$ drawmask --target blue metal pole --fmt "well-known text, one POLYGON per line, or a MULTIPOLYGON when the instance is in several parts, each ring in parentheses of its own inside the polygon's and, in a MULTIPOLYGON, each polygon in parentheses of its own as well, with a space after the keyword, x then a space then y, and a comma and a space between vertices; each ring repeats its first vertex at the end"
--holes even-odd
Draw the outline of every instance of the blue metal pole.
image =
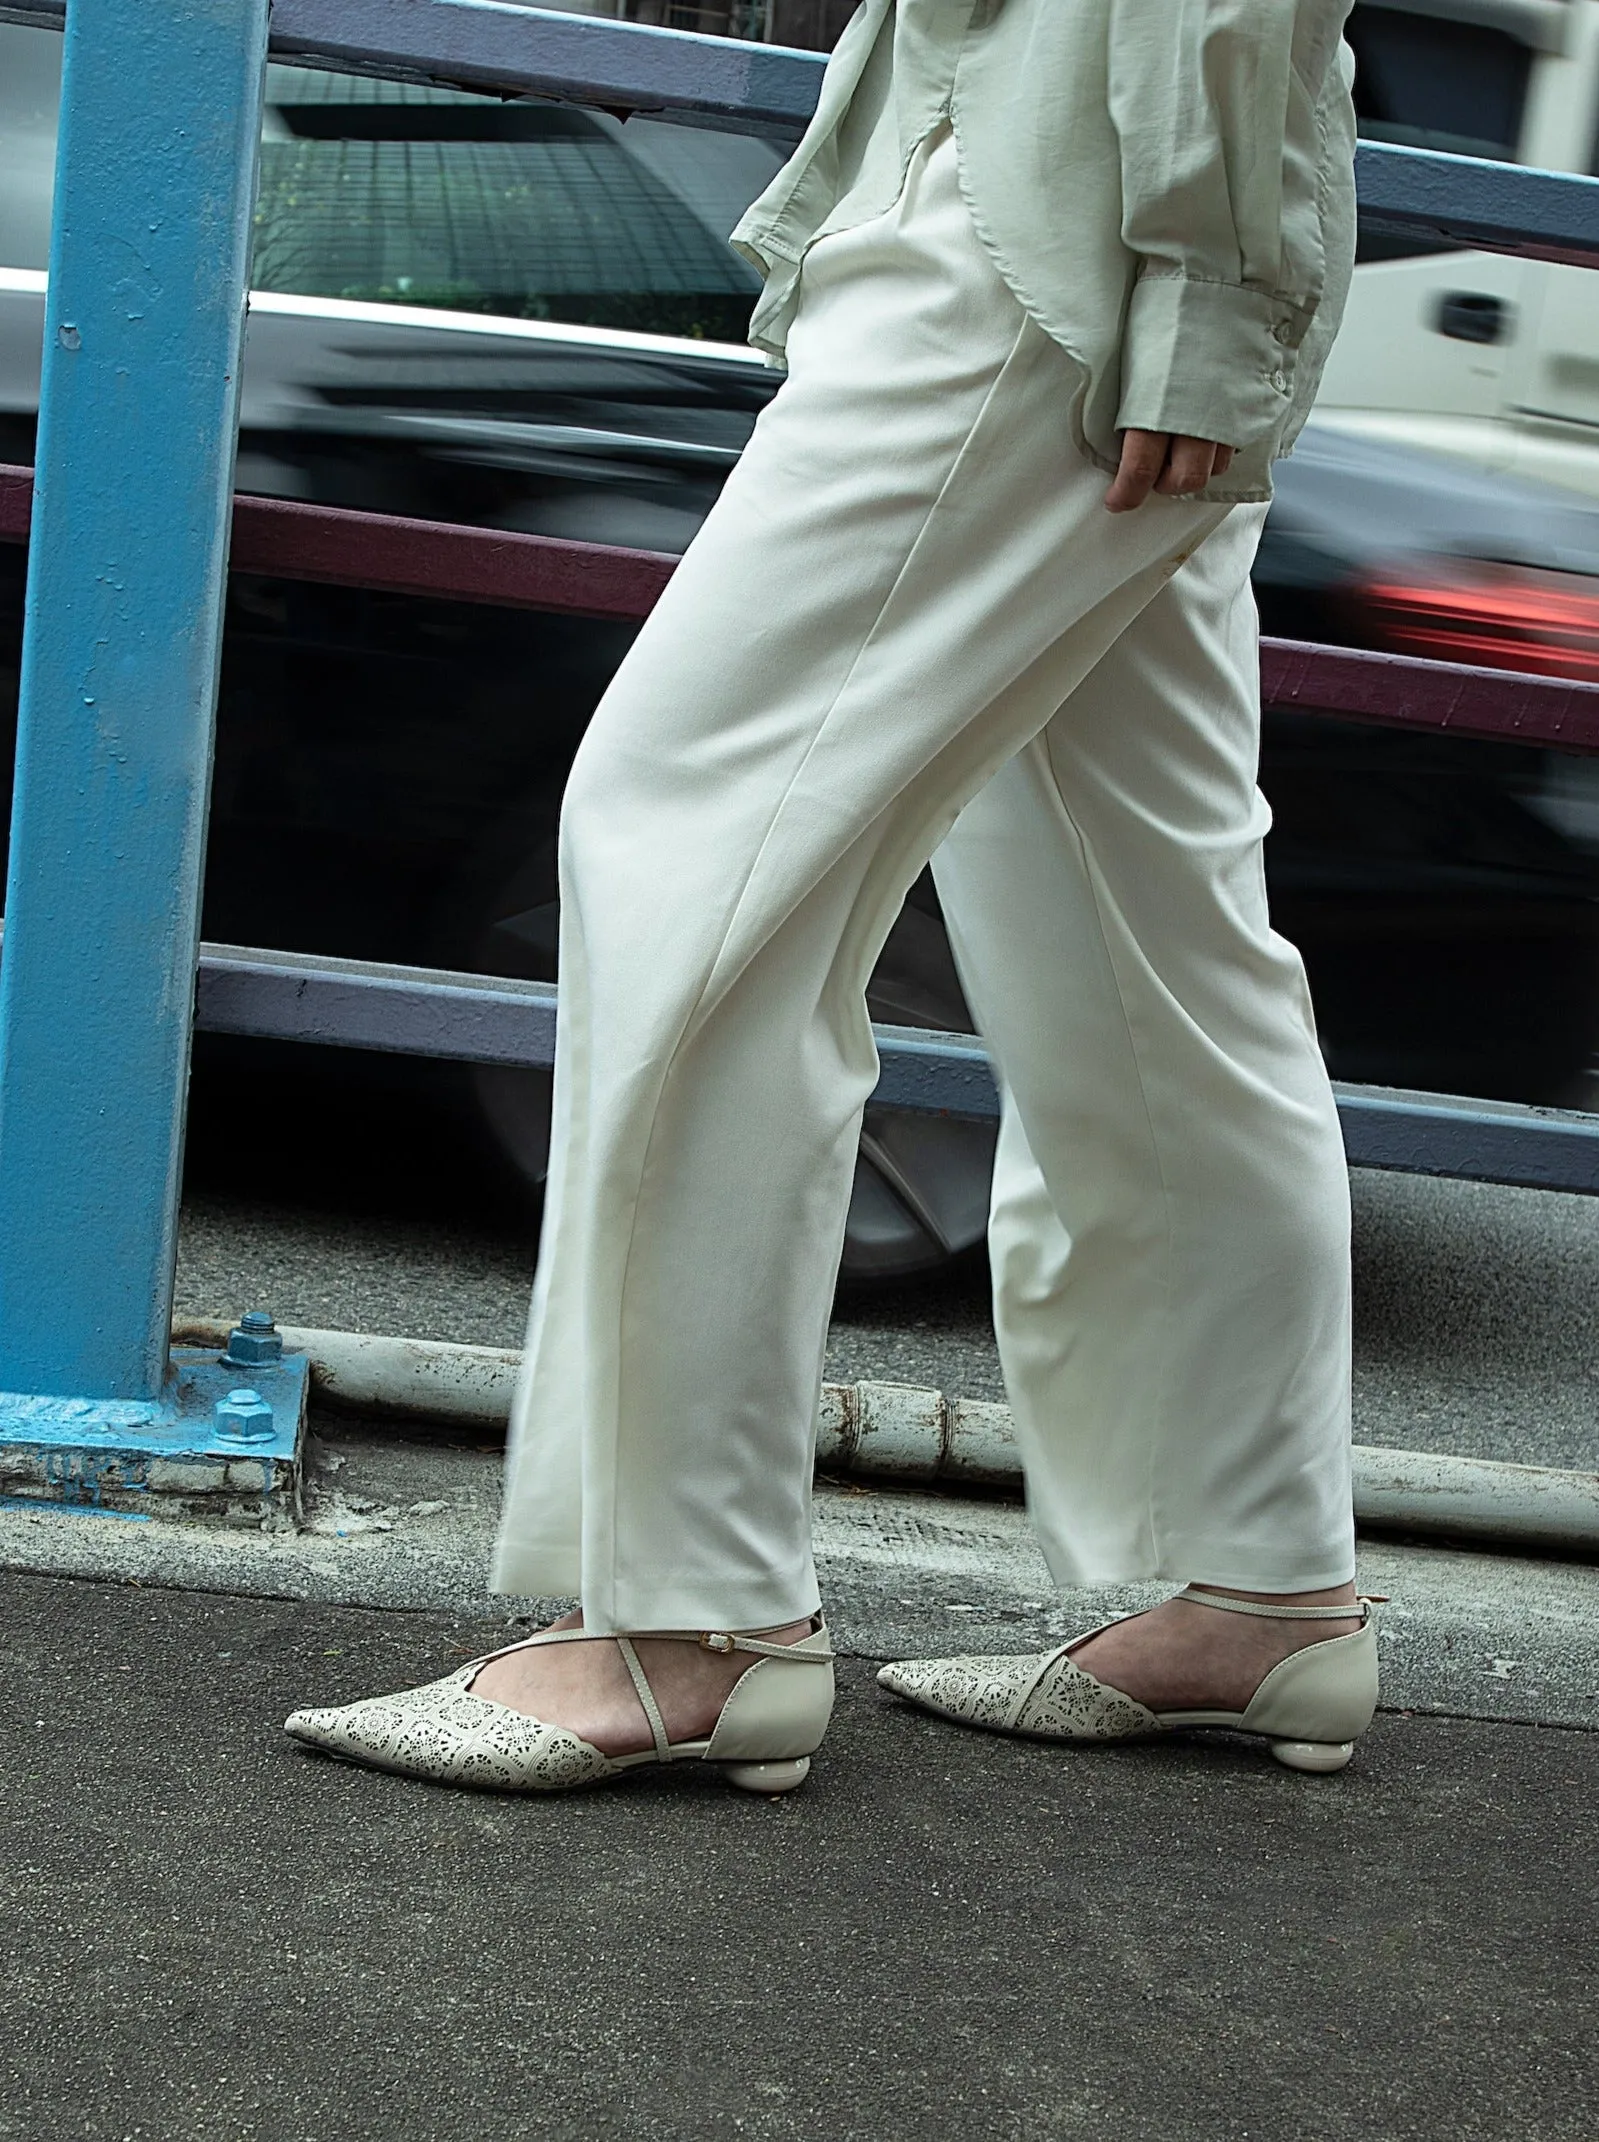
POLYGON ((0 1393, 157 1402, 170 1384, 168 1350, 182 1135, 237 413, 237 391, 267 40, 268 0, 69 0, 21 690, 17 773, 0 997, 0 1393))

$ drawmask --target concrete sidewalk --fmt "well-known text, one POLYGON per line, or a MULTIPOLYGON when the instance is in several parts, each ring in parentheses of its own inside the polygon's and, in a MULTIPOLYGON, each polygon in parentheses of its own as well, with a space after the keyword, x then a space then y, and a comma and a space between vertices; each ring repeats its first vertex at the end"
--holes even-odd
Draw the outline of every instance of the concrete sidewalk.
POLYGON ((836 1729, 807 1789, 783 1802, 754 1801, 687 1772, 549 1802, 458 1795, 344 1768, 291 1749, 277 1729, 287 1708, 428 1677, 498 1633, 460 1615, 363 1609, 11 1574, 0 1579, 0 1712, 9 1788, 0 1802, 0 1983, 6 1991, 0 2135, 35 2142, 522 2142, 689 2142, 1029 2142, 1035 2137, 1151 2142, 1585 2141, 1595 2130, 1592 1813, 1599 1790, 1599 1735, 1544 1728, 1386 1715, 1341 1777, 1298 1778, 1236 1742, 1077 1752, 1028 1747, 941 1726, 880 1696, 866 1661, 847 1662, 836 1729))
MULTIPOLYGON (((455 1613, 504 1629, 546 1620, 567 1601, 493 1598, 484 1581, 500 1505, 500 1451, 319 1415, 308 1444, 303 1526, 233 1527, 166 1518, 145 1520, 11 1499, 0 1507, 0 1569, 345 1605, 455 1613)), ((815 1550, 828 1612, 839 1646, 866 1658, 1047 1648, 1111 1615, 1153 1603, 1169 1586, 1056 1593, 1018 1500, 820 1481, 815 1495, 815 1550)), ((1357 1569, 1363 1589, 1388 1598, 1378 1622, 1387 1705, 1438 1714, 1550 1726, 1599 1727, 1599 1573, 1579 1562, 1366 1538, 1357 1569)))

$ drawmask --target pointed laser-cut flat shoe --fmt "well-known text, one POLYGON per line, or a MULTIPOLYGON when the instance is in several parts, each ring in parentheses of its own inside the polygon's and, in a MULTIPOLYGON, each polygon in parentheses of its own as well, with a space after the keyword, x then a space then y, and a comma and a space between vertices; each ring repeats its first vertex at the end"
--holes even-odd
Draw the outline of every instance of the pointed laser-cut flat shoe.
POLYGON ((636 1769, 684 1761, 708 1762, 738 1788, 771 1796, 801 1785, 829 1724, 834 1694, 833 1653, 825 1622, 819 1617, 811 1634, 793 1645, 777 1645, 731 1631, 647 1631, 648 1639, 690 1642, 719 1653, 749 1652, 758 1660, 735 1682, 709 1739, 672 1743, 631 1638, 614 1635, 651 1729, 651 1749, 612 1757, 569 1730, 473 1693, 472 1682, 490 1659, 535 1646, 596 1639, 582 1629, 550 1630, 477 1659, 436 1682, 335 1708, 296 1710, 285 1722, 285 1731, 305 1746, 353 1763, 439 1784, 505 1792, 554 1793, 595 1785, 636 1769))
POLYGON ((1187 1590, 1177 1596, 1197 1605, 1280 1620, 1361 1620, 1359 1631, 1306 1645, 1269 1671, 1244 1711, 1154 1711, 1076 1666, 1069 1653, 1089 1639, 1085 1634, 1046 1654, 989 1656, 894 1663, 881 1668, 879 1685, 938 1716, 981 1729, 1054 1741, 1119 1741, 1197 1727, 1217 1727, 1266 1738, 1278 1762, 1300 1771, 1331 1772, 1345 1767, 1374 1714, 1378 1693, 1377 1647, 1371 1600, 1329 1607, 1275 1606, 1187 1590))

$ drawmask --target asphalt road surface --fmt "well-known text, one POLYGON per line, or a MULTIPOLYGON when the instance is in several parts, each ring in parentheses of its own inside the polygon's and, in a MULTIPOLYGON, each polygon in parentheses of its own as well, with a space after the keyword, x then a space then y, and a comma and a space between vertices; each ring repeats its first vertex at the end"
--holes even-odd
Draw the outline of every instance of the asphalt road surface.
POLYGON ((38 2142, 428 2142, 447 2136, 545 2142, 1016 2142, 1079 2137, 1098 2142, 1587 2142, 1595 2128, 1592 1809, 1599 1791, 1599 1735, 1441 1719, 1382 1717, 1349 1772, 1298 1778, 1236 1741, 1070 1753, 966 1733, 898 1707, 847 1661, 838 1724, 807 1788, 786 1802, 760 1802, 687 1772, 549 1802, 449 1793, 351 1769, 293 1750, 277 1727, 289 1707, 425 1678, 485 1645, 483 1628, 455 1618, 0 1576, 0 1718, 9 1788, 0 1800, 0 1971, 8 2018, 0 2060, 0 2136, 38 2142))

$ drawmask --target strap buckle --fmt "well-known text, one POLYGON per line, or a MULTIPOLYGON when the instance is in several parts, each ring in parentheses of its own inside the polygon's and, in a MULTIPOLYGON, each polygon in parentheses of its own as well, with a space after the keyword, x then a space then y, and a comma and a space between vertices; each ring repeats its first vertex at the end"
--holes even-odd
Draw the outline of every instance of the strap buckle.
POLYGON ((730 1654, 736 1649, 736 1640, 732 1635, 724 1632, 700 1632, 697 1639, 699 1646, 706 1651, 725 1655, 730 1654))

